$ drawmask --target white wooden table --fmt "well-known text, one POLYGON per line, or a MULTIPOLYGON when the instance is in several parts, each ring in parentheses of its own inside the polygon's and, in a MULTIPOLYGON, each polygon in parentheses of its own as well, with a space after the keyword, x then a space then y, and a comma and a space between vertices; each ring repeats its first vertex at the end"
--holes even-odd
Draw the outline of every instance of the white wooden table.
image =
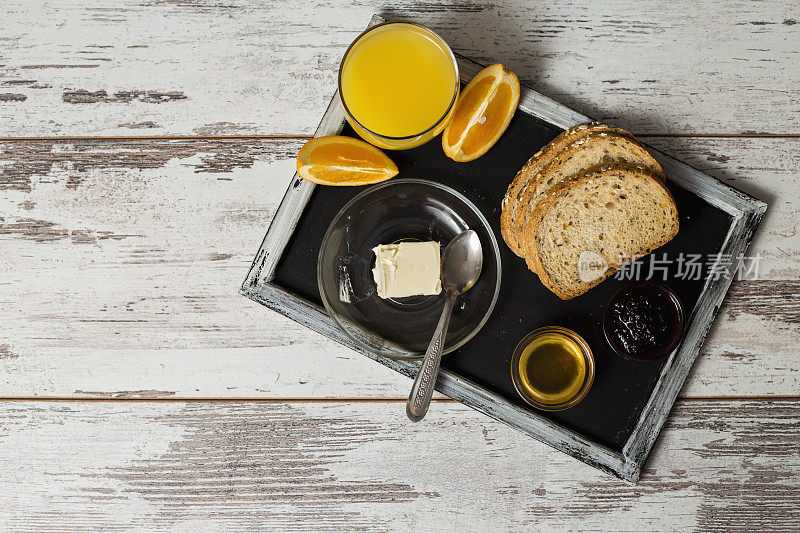
POLYGON ((167 0, 5 1, 0 11, 0 529, 355 530, 782 530, 800 530, 800 130, 800 10, 797 0, 644 2, 631 0, 580 2, 398 2, 390 9, 377 2, 167 0), (517 72, 524 83, 587 114, 629 128, 649 143, 771 204, 749 254, 760 254, 760 280, 735 283, 638 485, 618 481, 443 397, 436 401, 424 423, 408 424, 402 406, 410 381, 240 296, 236 292, 293 172, 295 153, 314 129, 334 90, 339 58, 373 13, 423 22, 440 31, 456 51, 481 61, 500 60, 517 72))

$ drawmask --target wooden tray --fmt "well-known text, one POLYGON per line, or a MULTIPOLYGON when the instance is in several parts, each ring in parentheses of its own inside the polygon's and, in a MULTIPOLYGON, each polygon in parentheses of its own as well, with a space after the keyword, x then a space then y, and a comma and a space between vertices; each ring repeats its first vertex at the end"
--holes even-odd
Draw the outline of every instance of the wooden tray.
MULTIPOLYGON (((455 163, 445 157, 438 138, 416 149, 389 153, 400 169, 399 177, 417 177, 437 180, 465 194, 487 217, 500 243, 503 274, 498 302, 489 321, 469 343, 444 358, 436 390, 524 432, 587 463, 630 481, 635 481, 695 359, 737 268, 737 261, 724 260, 742 256, 766 209, 767 205, 650 147, 664 168, 681 216, 681 230, 675 239, 656 251, 672 261, 666 281, 678 294, 689 314, 686 336, 679 348, 670 357, 648 362, 625 361, 611 352, 603 338, 599 323, 604 303, 625 281, 610 279, 577 298, 565 303, 546 290, 520 259, 502 243, 499 228, 500 203, 511 179, 531 155, 566 128, 591 120, 523 85, 518 110, 503 138, 485 155, 472 163, 455 163), (517 342, 532 329, 548 324, 567 326, 582 335, 594 350, 597 371, 592 389, 580 404, 563 412, 545 413, 528 406, 517 394, 510 379, 510 359, 517 342), (680 279, 675 262, 680 253, 724 258, 714 266, 725 275, 694 280, 680 279)), ((242 287, 242 294, 311 328, 409 377, 416 375, 419 362, 393 361, 363 351, 338 328, 322 307, 316 280, 316 261, 324 231, 337 211, 363 188, 317 186, 294 175, 242 287)), ((337 134, 356 136, 346 123, 336 93, 314 136, 337 134)), ((483 66, 457 55, 462 84, 470 80, 483 66)), ((375 15, 369 25, 383 21, 375 15)))

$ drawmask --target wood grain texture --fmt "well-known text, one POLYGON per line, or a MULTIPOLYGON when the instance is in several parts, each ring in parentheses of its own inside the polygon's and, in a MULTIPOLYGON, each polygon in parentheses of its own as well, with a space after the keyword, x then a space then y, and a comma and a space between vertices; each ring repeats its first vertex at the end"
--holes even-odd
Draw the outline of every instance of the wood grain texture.
MULTIPOLYGON (((175 530, 620 530, 797 531, 800 527, 800 443, 798 439, 800 375, 795 350, 800 333, 799 138, 647 138, 648 143, 771 203, 751 252, 761 254, 760 281, 735 282, 690 379, 680 399, 637 487, 615 480, 456 403, 437 401, 423 426, 406 423, 400 402, 183 402, 182 397, 269 398, 403 398, 410 384, 403 377, 238 296, 236 291, 293 172, 293 158, 303 139, 201 139, 57 140, 0 142, 0 397, 54 396, 105 401, 0 401, 0 530, 170 529, 175 530), (696 397, 789 395, 794 399, 739 401, 696 397)), ((587 114, 647 134, 800 134, 799 4, 791 0, 646 3, 623 0, 551 3, 463 1, 436 3, 402 0, 387 11, 381 3, 133 0, 91 2, 11 0, 0 11, 0 136, 310 135, 334 90, 336 70, 345 47, 375 12, 430 24, 467 57, 502 60, 534 88, 587 114)))
POLYGON ((0 136, 174 134, 311 133, 333 93, 340 56, 373 13, 424 22, 440 32, 457 52, 480 61, 500 60, 519 74, 521 80, 535 89, 597 119, 615 122, 636 132, 800 133, 798 48, 800 8, 794 0, 763 2, 715 0, 644 3, 633 0, 572 1, 547 3, 516 0, 498 5, 484 1, 429 3, 407 0, 397 1, 389 11, 380 2, 283 2, 151 1, 51 2, 19 0, 4 4, 4 22, 0 30, 0 136))
MULTIPOLYGON (((326 339, 235 294, 294 169, 294 156, 304 139, 173 140, 17 141, 0 143, 0 322, 0 396, 145 397, 401 397, 407 393, 407 380, 326 339)), ((795 222, 800 214, 800 187, 796 178, 800 139, 746 139, 650 138, 649 143, 772 204, 750 253, 761 254, 760 281, 736 282, 683 394, 689 396, 796 395, 800 389, 800 371, 791 363, 799 332, 800 242, 795 222)))
POLYGON ((73 402, 5 402, 0 407, 0 463, 4 490, 0 492, 0 528, 13 531, 122 529, 200 531, 220 530, 387 531, 573 530, 662 531, 796 531, 800 524, 800 443, 796 429, 800 421, 800 404, 795 401, 747 402, 678 401, 638 486, 618 481, 455 403, 434 403, 424 423, 412 424, 405 419, 402 402, 350 405, 341 403, 73 402))

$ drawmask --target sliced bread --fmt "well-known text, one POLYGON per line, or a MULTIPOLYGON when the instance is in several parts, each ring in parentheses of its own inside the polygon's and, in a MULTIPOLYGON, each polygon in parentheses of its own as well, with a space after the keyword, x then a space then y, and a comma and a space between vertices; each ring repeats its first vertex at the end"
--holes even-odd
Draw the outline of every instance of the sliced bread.
POLYGON ((560 151, 542 171, 530 179, 525 190, 520 196, 514 221, 513 233, 523 256, 528 252, 521 244, 522 235, 529 224, 530 217, 542 197, 553 187, 564 180, 599 168, 604 165, 619 164, 639 165, 647 170, 655 177, 663 182, 663 169, 651 154, 631 136, 604 132, 599 132, 575 141, 560 151))
POLYGON ((562 299, 570 299, 581 294, 610 276, 630 260, 643 256, 672 239, 678 233, 679 223, 677 209, 672 196, 662 182, 646 169, 629 165, 612 165, 559 182, 539 201, 524 232, 524 239, 532 253, 526 259, 531 269, 538 273, 544 285, 562 299), (579 270, 579 262, 584 260, 587 254, 592 259, 607 263, 607 267, 588 281, 579 270))
POLYGON ((532 156, 517 174, 509 186, 501 204, 501 233, 506 243, 515 254, 522 256, 522 250, 517 241, 515 229, 518 201, 528 188, 530 182, 566 147, 588 136, 602 132, 620 135, 631 135, 624 130, 603 123, 593 122, 578 125, 562 132, 547 145, 532 156))

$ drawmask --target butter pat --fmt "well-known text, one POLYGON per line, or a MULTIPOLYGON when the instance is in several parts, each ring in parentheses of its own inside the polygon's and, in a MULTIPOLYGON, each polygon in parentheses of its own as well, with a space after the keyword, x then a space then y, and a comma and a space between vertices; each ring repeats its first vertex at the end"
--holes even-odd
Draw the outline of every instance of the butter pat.
POLYGON ((436 295, 441 292, 440 269, 440 247, 438 242, 429 241, 427 242, 403 242, 395 244, 380 245, 372 249, 376 257, 375 267, 372 271, 379 297, 384 298, 390 298, 423 295, 436 295))

